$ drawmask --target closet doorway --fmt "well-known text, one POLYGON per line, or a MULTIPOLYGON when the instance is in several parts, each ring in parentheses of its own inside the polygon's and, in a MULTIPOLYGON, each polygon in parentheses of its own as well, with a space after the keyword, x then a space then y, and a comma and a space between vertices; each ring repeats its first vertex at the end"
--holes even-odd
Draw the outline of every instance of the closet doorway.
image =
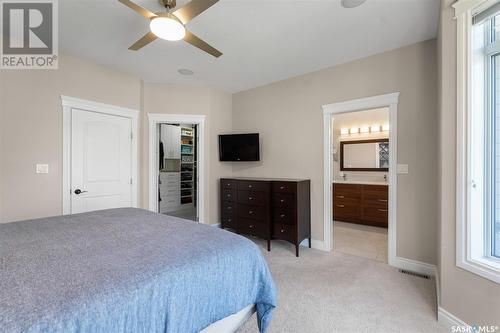
POLYGON ((167 215, 203 223, 203 132, 204 116, 149 114, 150 158, 150 173, 149 177, 150 183, 149 206, 150 210, 167 215))

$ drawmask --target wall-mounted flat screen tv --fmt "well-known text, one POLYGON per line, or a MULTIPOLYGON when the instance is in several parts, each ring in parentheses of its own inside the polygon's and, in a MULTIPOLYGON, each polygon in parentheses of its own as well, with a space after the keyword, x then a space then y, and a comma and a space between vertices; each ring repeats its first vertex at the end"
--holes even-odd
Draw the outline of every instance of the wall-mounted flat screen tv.
POLYGON ((259 137, 259 133, 253 133, 251 134, 233 134, 219 135, 219 161, 226 161, 239 162, 248 161, 260 161, 259 137))

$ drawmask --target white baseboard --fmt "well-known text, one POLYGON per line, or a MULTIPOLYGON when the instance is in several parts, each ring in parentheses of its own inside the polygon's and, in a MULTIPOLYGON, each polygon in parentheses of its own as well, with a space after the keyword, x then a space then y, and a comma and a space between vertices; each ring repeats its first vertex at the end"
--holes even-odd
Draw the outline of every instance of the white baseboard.
POLYGON ((435 276, 436 272, 436 266, 431 264, 426 263, 415 260, 399 257, 395 257, 388 263, 392 266, 402 269, 422 274, 431 276, 435 276))
POLYGON ((445 327, 450 328, 453 326, 461 326, 468 327, 469 325, 454 315, 442 308, 442 307, 438 306, 438 322, 445 327))
MULTIPOLYGON (((312 239, 311 242, 311 247, 315 249, 323 251, 327 251, 325 248, 324 243, 323 241, 312 239)), ((300 243, 300 246, 308 247, 309 245, 309 241, 307 238, 300 243)))
POLYGON ((467 323, 462 320, 441 307, 440 279, 439 272, 436 268, 435 280, 436 282, 437 306, 437 315, 438 323, 443 326, 451 330, 451 326, 461 326, 470 327, 467 323))
POLYGON ((216 223, 218 224, 212 224, 209 226, 220 228, 220 223, 216 223))

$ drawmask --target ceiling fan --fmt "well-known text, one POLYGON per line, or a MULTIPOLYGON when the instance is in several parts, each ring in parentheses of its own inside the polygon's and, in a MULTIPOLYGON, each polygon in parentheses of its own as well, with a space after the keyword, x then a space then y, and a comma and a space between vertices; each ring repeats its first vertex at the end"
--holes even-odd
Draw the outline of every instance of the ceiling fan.
POLYGON ((192 45, 210 54, 215 57, 220 57, 222 53, 199 38, 192 33, 185 29, 185 25, 197 16, 220 0, 193 0, 184 6, 172 12, 170 11, 176 7, 176 0, 159 0, 166 7, 167 11, 156 14, 136 4, 129 0, 117 0, 138 13, 150 21, 150 31, 144 36, 132 45, 128 49, 136 51, 159 38, 171 41, 177 41, 182 39, 192 45))

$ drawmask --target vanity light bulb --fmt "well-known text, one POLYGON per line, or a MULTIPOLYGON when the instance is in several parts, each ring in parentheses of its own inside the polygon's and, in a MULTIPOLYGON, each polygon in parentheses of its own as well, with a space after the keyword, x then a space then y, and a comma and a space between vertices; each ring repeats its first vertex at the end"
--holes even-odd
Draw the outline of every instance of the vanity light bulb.
POLYGON ((372 133, 379 132, 380 132, 380 125, 376 124, 377 125, 372 125, 371 127, 371 131, 372 133))
POLYGON ((389 131, 390 129, 390 128, 389 124, 384 124, 382 128, 383 131, 389 131))
POLYGON ((360 132, 363 133, 369 133, 369 126, 363 126, 360 128, 360 132))
POLYGON ((350 130, 350 134, 355 134, 359 133, 359 128, 351 128, 350 130))
POLYGON ((349 129, 347 128, 341 128, 341 135, 345 135, 349 134, 349 129))

